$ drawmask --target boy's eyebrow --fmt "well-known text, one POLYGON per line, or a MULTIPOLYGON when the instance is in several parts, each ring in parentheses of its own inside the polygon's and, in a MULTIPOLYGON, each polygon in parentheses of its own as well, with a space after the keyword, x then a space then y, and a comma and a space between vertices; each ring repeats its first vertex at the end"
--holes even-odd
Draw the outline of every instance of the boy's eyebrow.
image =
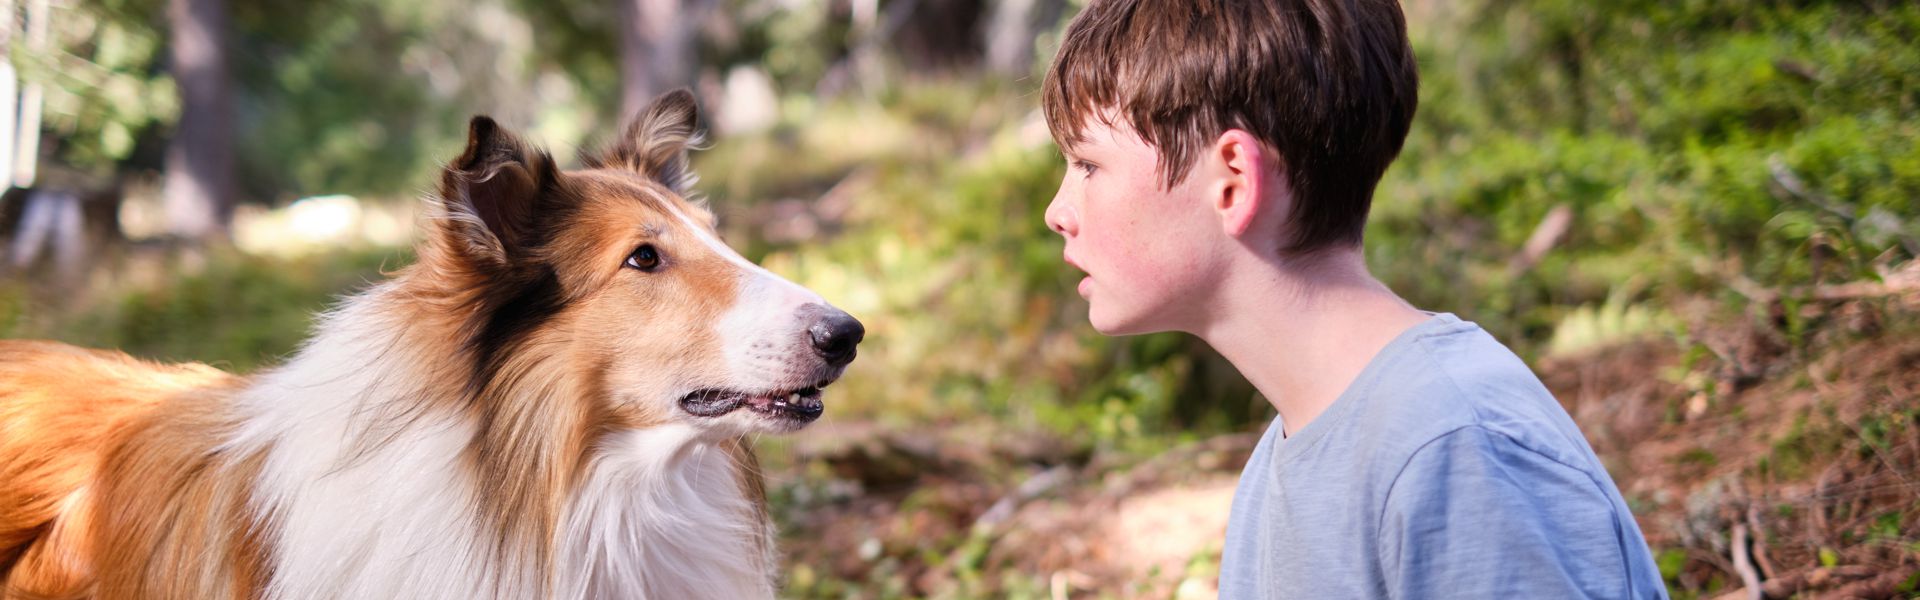
POLYGON ((1087 158, 1087 147, 1091 145, 1089 138, 1083 137, 1061 141, 1057 141, 1056 144, 1062 154, 1072 158, 1087 158))

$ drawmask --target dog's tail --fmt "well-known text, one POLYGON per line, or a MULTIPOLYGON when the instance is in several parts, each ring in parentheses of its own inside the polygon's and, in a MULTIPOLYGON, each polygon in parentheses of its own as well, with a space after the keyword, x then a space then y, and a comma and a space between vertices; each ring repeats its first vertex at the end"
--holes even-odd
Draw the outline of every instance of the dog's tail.
POLYGON ((130 425, 165 400, 183 392, 226 383, 234 376, 203 365, 161 365, 140 361, 121 353, 82 349, 54 342, 0 340, 0 598, 66 596, 82 592, 91 578, 90 498, 103 457, 126 436, 130 425))

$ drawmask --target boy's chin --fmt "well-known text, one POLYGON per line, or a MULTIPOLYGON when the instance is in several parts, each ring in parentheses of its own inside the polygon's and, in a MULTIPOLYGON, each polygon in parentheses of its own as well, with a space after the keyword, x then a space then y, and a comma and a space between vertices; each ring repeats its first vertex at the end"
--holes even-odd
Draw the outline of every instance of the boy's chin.
POLYGON ((1137 335, 1167 331, 1168 327, 1156 325, 1153 321, 1137 313, 1131 313, 1108 306, 1096 304, 1090 306, 1088 318, 1090 323, 1095 330, 1103 335, 1114 336, 1137 335))

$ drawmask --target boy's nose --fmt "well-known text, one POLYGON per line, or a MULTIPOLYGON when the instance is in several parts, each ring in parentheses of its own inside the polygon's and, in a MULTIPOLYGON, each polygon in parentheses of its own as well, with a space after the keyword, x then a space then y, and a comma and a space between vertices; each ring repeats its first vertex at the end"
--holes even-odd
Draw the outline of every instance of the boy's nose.
POLYGON ((1051 230, 1063 236, 1071 237, 1077 234, 1077 223, 1071 209, 1056 195, 1050 202, 1044 214, 1044 220, 1051 230))

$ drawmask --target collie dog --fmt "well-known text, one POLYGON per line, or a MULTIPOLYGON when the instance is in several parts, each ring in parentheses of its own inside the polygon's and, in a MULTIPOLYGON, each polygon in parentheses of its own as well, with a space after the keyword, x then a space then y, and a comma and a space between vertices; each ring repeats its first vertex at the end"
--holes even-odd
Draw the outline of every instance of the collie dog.
POLYGON ((168 366, 46 342, 0 342, 0 596, 11 598, 321 599, 512 598, 767 598, 777 589, 773 534, 749 435, 798 431, 822 414, 821 389, 839 378, 864 334, 861 324, 814 293, 755 266, 719 241, 711 213, 686 199, 692 178, 685 153, 698 140, 694 98, 682 90, 658 98, 611 147, 568 172, 485 117, 474 118, 465 152, 445 169, 416 262, 322 316, 311 339, 281 367, 244 379, 200 365, 168 366))

